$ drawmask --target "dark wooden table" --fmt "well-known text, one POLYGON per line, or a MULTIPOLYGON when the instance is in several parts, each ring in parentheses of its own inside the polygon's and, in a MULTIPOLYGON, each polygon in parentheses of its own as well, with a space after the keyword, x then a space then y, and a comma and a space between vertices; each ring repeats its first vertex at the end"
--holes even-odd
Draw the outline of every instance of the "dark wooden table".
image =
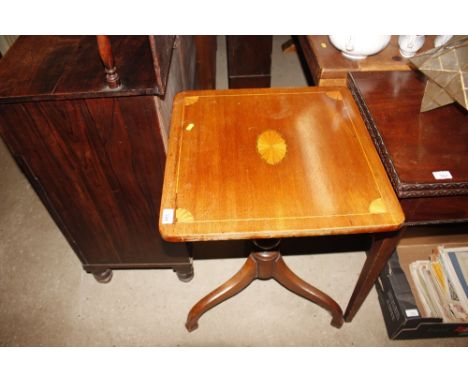
POLYGON ((446 223, 468 221, 468 112, 456 103, 421 114, 419 110, 426 80, 424 76, 414 71, 407 72, 358 72, 349 74, 349 86, 353 93, 363 115, 367 126, 404 210, 407 224, 446 223), (444 175, 452 177, 447 179, 444 175))
MULTIPOLYGON (((398 232, 398 237, 402 237, 406 228, 412 226, 449 223, 464 223, 468 221, 468 112, 456 103, 424 113, 419 112, 426 80, 423 75, 414 71, 394 71, 392 72, 351 72, 348 77, 348 85, 354 95, 372 138, 398 197, 406 217, 405 226, 398 232)), ((385 242, 386 250, 382 252, 381 260, 390 256, 398 242, 394 240, 391 244, 385 242)), ((346 311, 345 319, 352 319, 353 312, 346 311)))
POLYGON ((279 238, 349 234, 376 233, 375 249, 366 262, 349 308, 357 312, 379 274, 374 271, 382 248, 382 239, 396 236, 387 232, 396 230, 402 225, 404 218, 396 197, 350 92, 345 88, 308 88, 291 89, 247 89, 180 93, 175 100, 164 182, 159 229, 164 239, 177 242, 221 240, 253 240, 257 249, 253 251, 239 272, 196 304, 189 313, 187 324, 189 331, 196 328, 198 319, 204 312, 240 291, 256 278, 264 279, 273 278, 288 289, 331 311, 333 325, 339 327, 343 321, 341 309, 331 298, 296 276, 284 263, 278 248, 279 238))
MULTIPOLYGON (((398 36, 392 36, 389 45, 377 54, 369 56, 365 59, 361 60, 350 60, 344 57, 339 50, 332 45, 327 35, 317 36, 298 36, 297 39, 298 44, 304 58, 306 68, 309 72, 310 76, 315 84, 321 86, 346 86, 346 77, 348 72, 365 71, 407 71, 411 70, 408 59, 401 56, 399 52, 398 40, 398 36)), ((426 41, 420 52, 434 47, 434 36, 426 36, 426 41)))

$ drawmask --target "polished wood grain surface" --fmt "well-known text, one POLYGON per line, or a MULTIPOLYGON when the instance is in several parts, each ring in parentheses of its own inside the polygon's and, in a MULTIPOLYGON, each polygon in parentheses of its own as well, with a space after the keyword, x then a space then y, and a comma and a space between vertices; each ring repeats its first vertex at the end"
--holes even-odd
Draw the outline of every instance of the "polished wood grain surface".
POLYGON ((426 81, 425 76, 419 72, 350 72, 348 83, 359 107, 405 213, 407 225, 434 223, 468 221, 468 167, 466 161, 468 154, 468 112, 458 105, 452 104, 423 113, 419 112, 426 81), (436 179, 433 172, 448 171, 452 179, 436 179))
POLYGON ((420 107, 426 81, 425 76, 414 72, 373 72, 363 73, 356 72, 349 75, 349 85, 356 97, 381 156, 397 192, 400 197, 432 196, 441 195, 468 194, 468 112, 454 103, 428 112, 420 113, 420 107), (451 179, 435 179, 433 172, 450 171, 451 179))
POLYGON ((25 101, 44 99, 92 97, 97 97, 121 95, 129 95, 162 94, 164 90, 156 79, 148 36, 111 36, 110 40, 115 64, 117 68, 122 85, 118 91, 109 89, 103 70, 103 65, 101 61, 95 36, 21 36, 10 49, 3 59, 0 68, 0 102, 25 101))
MULTIPOLYGON (((326 35, 317 35, 313 36, 298 36, 298 40, 306 60, 306 64, 311 73, 315 84, 322 86, 345 86, 347 73, 353 71, 386 71, 399 70, 406 71, 411 70, 408 59, 401 56, 399 52, 398 41, 398 36, 392 36, 389 45, 378 54, 369 56, 363 60, 350 60, 345 58, 338 49, 333 46, 326 35)), ((434 36, 426 36, 426 41, 421 51, 427 50, 434 47, 434 36)))
POLYGON ((171 241, 188 241, 305 236, 386 231, 399 228, 404 218, 396 197, 350 92, 346 88, 330 88, 250 89, 219 91, 198 91, 181 93, 175 98, 161 209, 160 230, 164 239, 171 241))

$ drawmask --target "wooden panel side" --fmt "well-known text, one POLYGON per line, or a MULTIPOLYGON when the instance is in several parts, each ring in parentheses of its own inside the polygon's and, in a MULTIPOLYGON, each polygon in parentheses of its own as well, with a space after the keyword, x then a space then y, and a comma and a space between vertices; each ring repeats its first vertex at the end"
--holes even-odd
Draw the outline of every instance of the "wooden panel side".
POLYGON ((149 43, 153 60, 153 66, 159 95, 160 94, 165 94, 167 83, 169 72, 176 36, 172 35, 158 36, 151 35, 149 38, 149 43))
POLYGON ((24 159, 41 186, 55 212, 60 216, 60 221, 55 220, 63 232, 68 231, 78 245, 85 262, 89 264, 155 264, 188 262, 187 252, 174 247, 176 258, 169 257, 165 243, 161 240, 157 227, 165 153, 159 131, 153 99, 149 97, 132 97, 3 105, 0 114, 1 133, 15 140, 15 148, 24 159))
POLYGON ((212 35, 199 35, 195 36, 196 52, 196 89, 216 89, 216 61, 217 41, 217 37, 212 35))
POLYGON ((173 100, 176 94, 184 90, 190 90, 195 88, 196 77, 195 72, 196 59, 195 44, 192 36, 178 36, 176 45, 170 67, 165 93, 163 97, 155 97, 154 100, 156 104, 161 132, 165 147, 167 146, 167 141, 169 134, 173 100))
POLYGON ((227 47, 228 75, 230 88, 236 88, 245 86, 243 81, 247 81, 249 87, 270 87, 271 65, 272 43, 272 36, 226 36, 227 47), (256 85, 255 80, 259 80, 256 85))
POLYGON ((411 225, 445 223, 468 221, 468 195, 458 195, 456 196, 443 196, 433 197, 411 198, 401 199, 400 202, 405 214, 406 220, 405 224, 411 225))

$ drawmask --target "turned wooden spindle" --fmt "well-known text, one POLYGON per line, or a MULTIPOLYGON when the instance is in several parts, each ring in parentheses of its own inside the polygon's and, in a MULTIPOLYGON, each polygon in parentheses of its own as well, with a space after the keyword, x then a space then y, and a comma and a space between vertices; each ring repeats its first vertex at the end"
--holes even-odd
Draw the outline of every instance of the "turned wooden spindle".
POLYGON ((105 67, 106 76, 106 80, 110 88, 113 89, 118 88, 121 84, 119 76, 116 70, 115 64, 109 37, 104 35, 97 36, 97 41, 100 57, 105 67))

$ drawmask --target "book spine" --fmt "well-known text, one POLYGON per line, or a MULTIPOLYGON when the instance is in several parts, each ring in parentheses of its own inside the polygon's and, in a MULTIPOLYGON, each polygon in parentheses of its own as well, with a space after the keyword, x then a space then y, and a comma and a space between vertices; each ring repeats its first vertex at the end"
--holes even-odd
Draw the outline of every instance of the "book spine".
POLYGON ((450 250, 449 249, 448 254, 448 255, 450 259, 456 275, 465 293, 465 296, 468 296, 468 286, 466 281, 460 264, 457 257, 457 253, 450 250))
POLYGON ((468 300, 464 290, 458 278, 452 263, 445 248, 441 248, 441 260, 444 267, 447 273, 447 277, 455 293, 457 298, 465 311, 468 312, 468 300))

